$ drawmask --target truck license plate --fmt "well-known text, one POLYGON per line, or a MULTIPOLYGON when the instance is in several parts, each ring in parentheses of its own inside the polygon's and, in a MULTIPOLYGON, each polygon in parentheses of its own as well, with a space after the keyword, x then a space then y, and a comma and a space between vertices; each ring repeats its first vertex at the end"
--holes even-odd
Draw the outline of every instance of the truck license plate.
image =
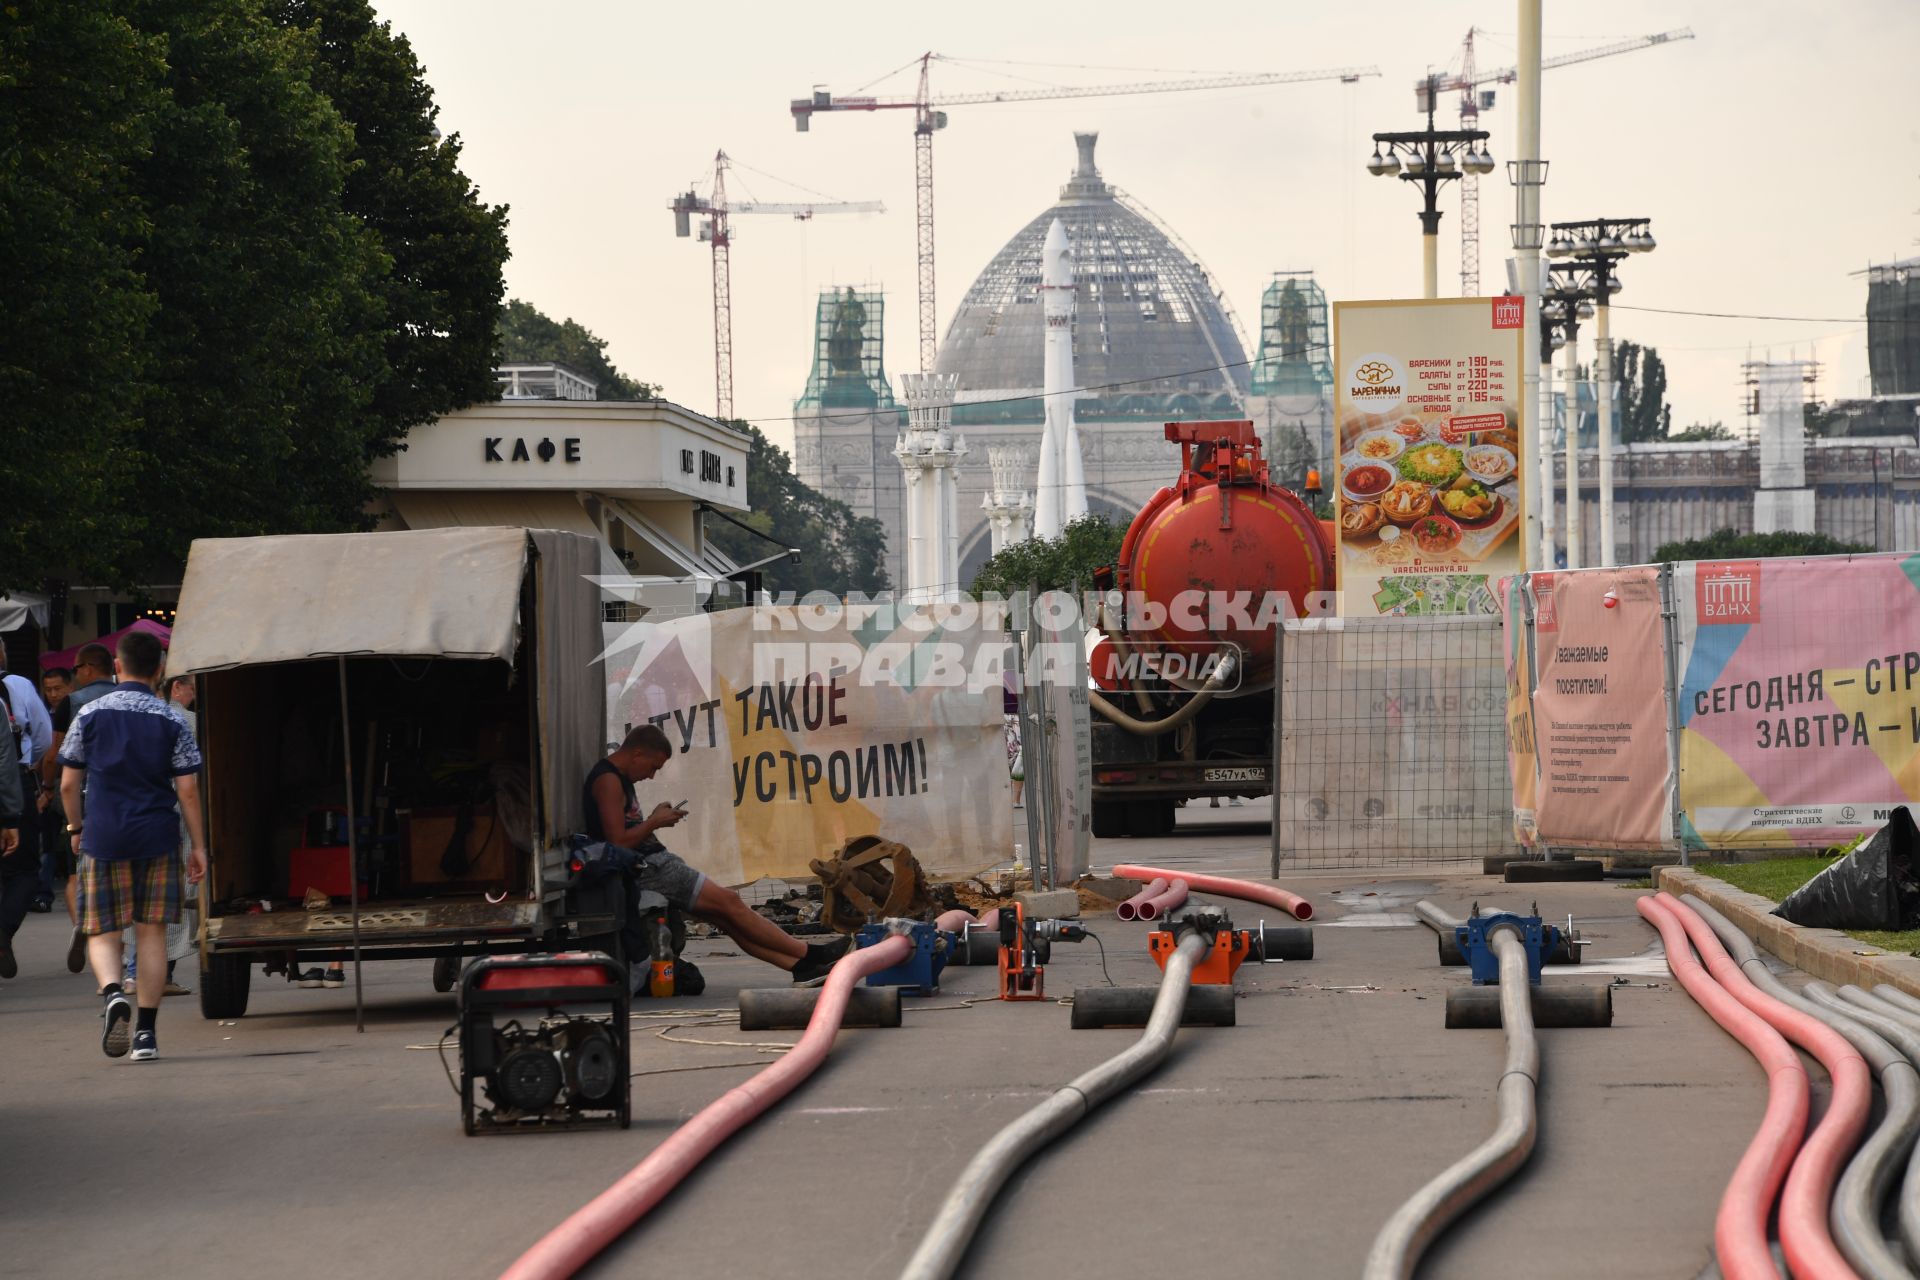
POLYGON ((1203 782, 1264 782, 1266 777, 1265 767, 1209 767, 1203 771, 1203 782))

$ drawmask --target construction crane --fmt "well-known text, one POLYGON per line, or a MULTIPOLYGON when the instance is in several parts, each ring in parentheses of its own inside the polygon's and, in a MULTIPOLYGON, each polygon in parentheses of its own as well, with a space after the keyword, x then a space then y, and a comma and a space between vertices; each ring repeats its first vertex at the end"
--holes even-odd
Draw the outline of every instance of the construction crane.
POLYGON ((872 213, 885 212, 881 201, 844 201, 828 199, 794 202, 741 201, 730 204, 726 192, 726 173, 733 162, 723 150, 716 152, 712 193, 706 198, 691 189, 676 196, 669 207, 674 214, 676 236, 686 237, 692 234, 692 219, 700 216, 699 239, 711 243, 712 263, 716 385, 716 416, 724 421, 733 417, 730 281, 730 216, 742 214, 783 214, 805 222, 820 213, 872 213))
POLYGON ((791 100, 790 109, 797 131, 808 132, 813 114, 825 112, 867 112, 898 109, 914 111, 915 129, 919 352, 921 372, 932 372, 937 348, 932 135, 947 125, 946 107, 1232 88, 1324 80, 1349 82, 1381 74, 1376 66, 1279 73, 1224 74, 1171 81, 1140 82, 1100 86, 1060 86, 933 96, 930 89, 930 63, 949 60, 930 52, 920 56, 917 92, 910 98, 884 98, 865 96, 835 96, 817 87, 809 98, 791 100))
MULTIPOLYGON (((1417 110, 1427 112, 1429 93, 1459 92, 1460 129, 1478 129, 1480 111, 1493 108, 1495 92, 1479 86, 1515 82, 1518 68, 1506 67, 1483 73, 1476 73, 1474 39, 1477 29, 1470 28, 1463 40, 1459 73, 1433 75, 1416 83, 1417 110)), ((1461 177, 1461 296, 1471 297, 1479 295, 1479 232, 1477 175, 1468 171, 1461 177)), ((1682 28, 1603 45, 1542 60, 1542 70, 1582 63, 1695 38, 1690 28, 1682 28)))

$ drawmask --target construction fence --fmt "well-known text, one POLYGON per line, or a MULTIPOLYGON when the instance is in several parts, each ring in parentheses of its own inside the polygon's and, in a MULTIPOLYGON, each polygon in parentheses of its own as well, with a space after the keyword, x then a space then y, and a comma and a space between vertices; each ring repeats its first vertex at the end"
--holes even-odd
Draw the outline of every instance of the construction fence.
POLYGON ((1514 812, 1508 762, 1506 677, 1501 620, 1495 615, 1420 618, 1336 618, 1289 621, 1282 632, 1275 702, 1276 783, 1273 793, 1273 875, 1287 868, 1342 868, 1418 862, 1474 861, 1514 848, 1514 812))
POLYGON ((1516 835, 1534 846, 1665 851, 1832 847, 1883 826, 1894 807, 1920 801, 1920 554, 1897 554, 1674 564, 1517 575, 1500 584, 1516 835))

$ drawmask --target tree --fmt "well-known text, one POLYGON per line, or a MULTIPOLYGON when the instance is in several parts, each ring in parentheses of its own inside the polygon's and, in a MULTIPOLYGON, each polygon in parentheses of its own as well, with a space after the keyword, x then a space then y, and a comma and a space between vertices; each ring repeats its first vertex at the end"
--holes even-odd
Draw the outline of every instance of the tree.
POLYGON ((1735 439, 1735 434, 1719 420, 1709 424, 1694 423, 1682 432, 1667 437, 1667 442, 1672 443, 1705 442, 1735 439))
POLYGON ((499 313, 500 351, 501 361, 511 363, 563 362, 599 381, 598 398, 620 400, 648 400, 660 398, 662 391, 659 385, 630 379, 616 368, 605 355, 606 342, 572 319, 556 322, 524 300, 509 299, 499 313))
POLYGON ((1115 566, 1126 529, 1101 515, 1087 515, 1070 522, 1057 538, 1030 538, 1007 547, 984 562, 970 589, 976 600, 992 592, 1006 598, 1033 588, 1039 591, 1090 589, 1095 569, 1115 566))
POLYGON ((138 541, 140 523, 129 500, 138 469, 126 464, 140 417, 148 361, 144 338, 158 302, 141 273, 138 248, 151 230, 146 211, 132 195, 135 163, 151 148, 151 122, 160 100, 162 44, 100 6, 58 4, 0 8, 0 299, 0 398, 9 425, 0 467, 0 589, 38 587, 52 567, 86 580, 111 582, 138 541))
POLYGON ((385 367, 372 389, 371 411, 382 427, 373 448, 387 454, 410 428, 498 394, 493 373, 499 335, 495 316, 504 292, 502 269, 508 255, 505 206, 487 206, 458 166, 462 145, 458 134, 442 139, 436 126, 438 108, 408 41, 376 18, 367 0, 270 0, 269 9, 280 26, 306 34, 314 53, 311 79, 353 130, 341 207, 375 235, 391 266, 372 288, 380 304, 385 367))
POLYGON ((1663 362, 1654 348, 1640 346, 1630 341, 1621 341, 1615 346, 1614 375, 1620 385, 1620 417, 1623 440, 1628 444, 1668 439, 1672 423, 1672 409, 1663 402, 1668 381, 1663 362))
POLYGON ((751 508, 748 516, 738 518, 755 532, 710 517, 706 525, 709 537, 736 563, 746 564, 764 559, 781 548, 800 548, 801 563, 782 558, 762 569, 764 588, 777 594, 822 591, 842 598, 855 591, 872 595, 888 589, 884 527, 874 518, 855 516, 847 504, 820 494, 794 475, 788 454, 768 440, 758 428, 741 419, 727 424, 749 436, 747 491, 751 508))
POLYGON ((1841 541, 1824 534, 1792 532, 1758 533, 1741 534, 1731 529, 1722 529, 1704 538, 1664 544, 1655 551, 1653 559, 1657 562, 1704 560, 1730 560, 1871 553, 1875 549, 1867 545, 1841 541))

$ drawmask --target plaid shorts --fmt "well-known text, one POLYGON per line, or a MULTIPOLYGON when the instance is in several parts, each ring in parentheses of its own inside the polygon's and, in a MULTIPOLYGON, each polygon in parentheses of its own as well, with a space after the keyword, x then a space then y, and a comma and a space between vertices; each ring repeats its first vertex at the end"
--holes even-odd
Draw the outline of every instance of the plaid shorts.
POLYGON ((79 929, 85 935, 116 933, 136 923, 173 924, 180 919, 183 889, 183 871, 179 857, 174 854, 138 860, 105 860, 82 854, 77 857, 79 929))

